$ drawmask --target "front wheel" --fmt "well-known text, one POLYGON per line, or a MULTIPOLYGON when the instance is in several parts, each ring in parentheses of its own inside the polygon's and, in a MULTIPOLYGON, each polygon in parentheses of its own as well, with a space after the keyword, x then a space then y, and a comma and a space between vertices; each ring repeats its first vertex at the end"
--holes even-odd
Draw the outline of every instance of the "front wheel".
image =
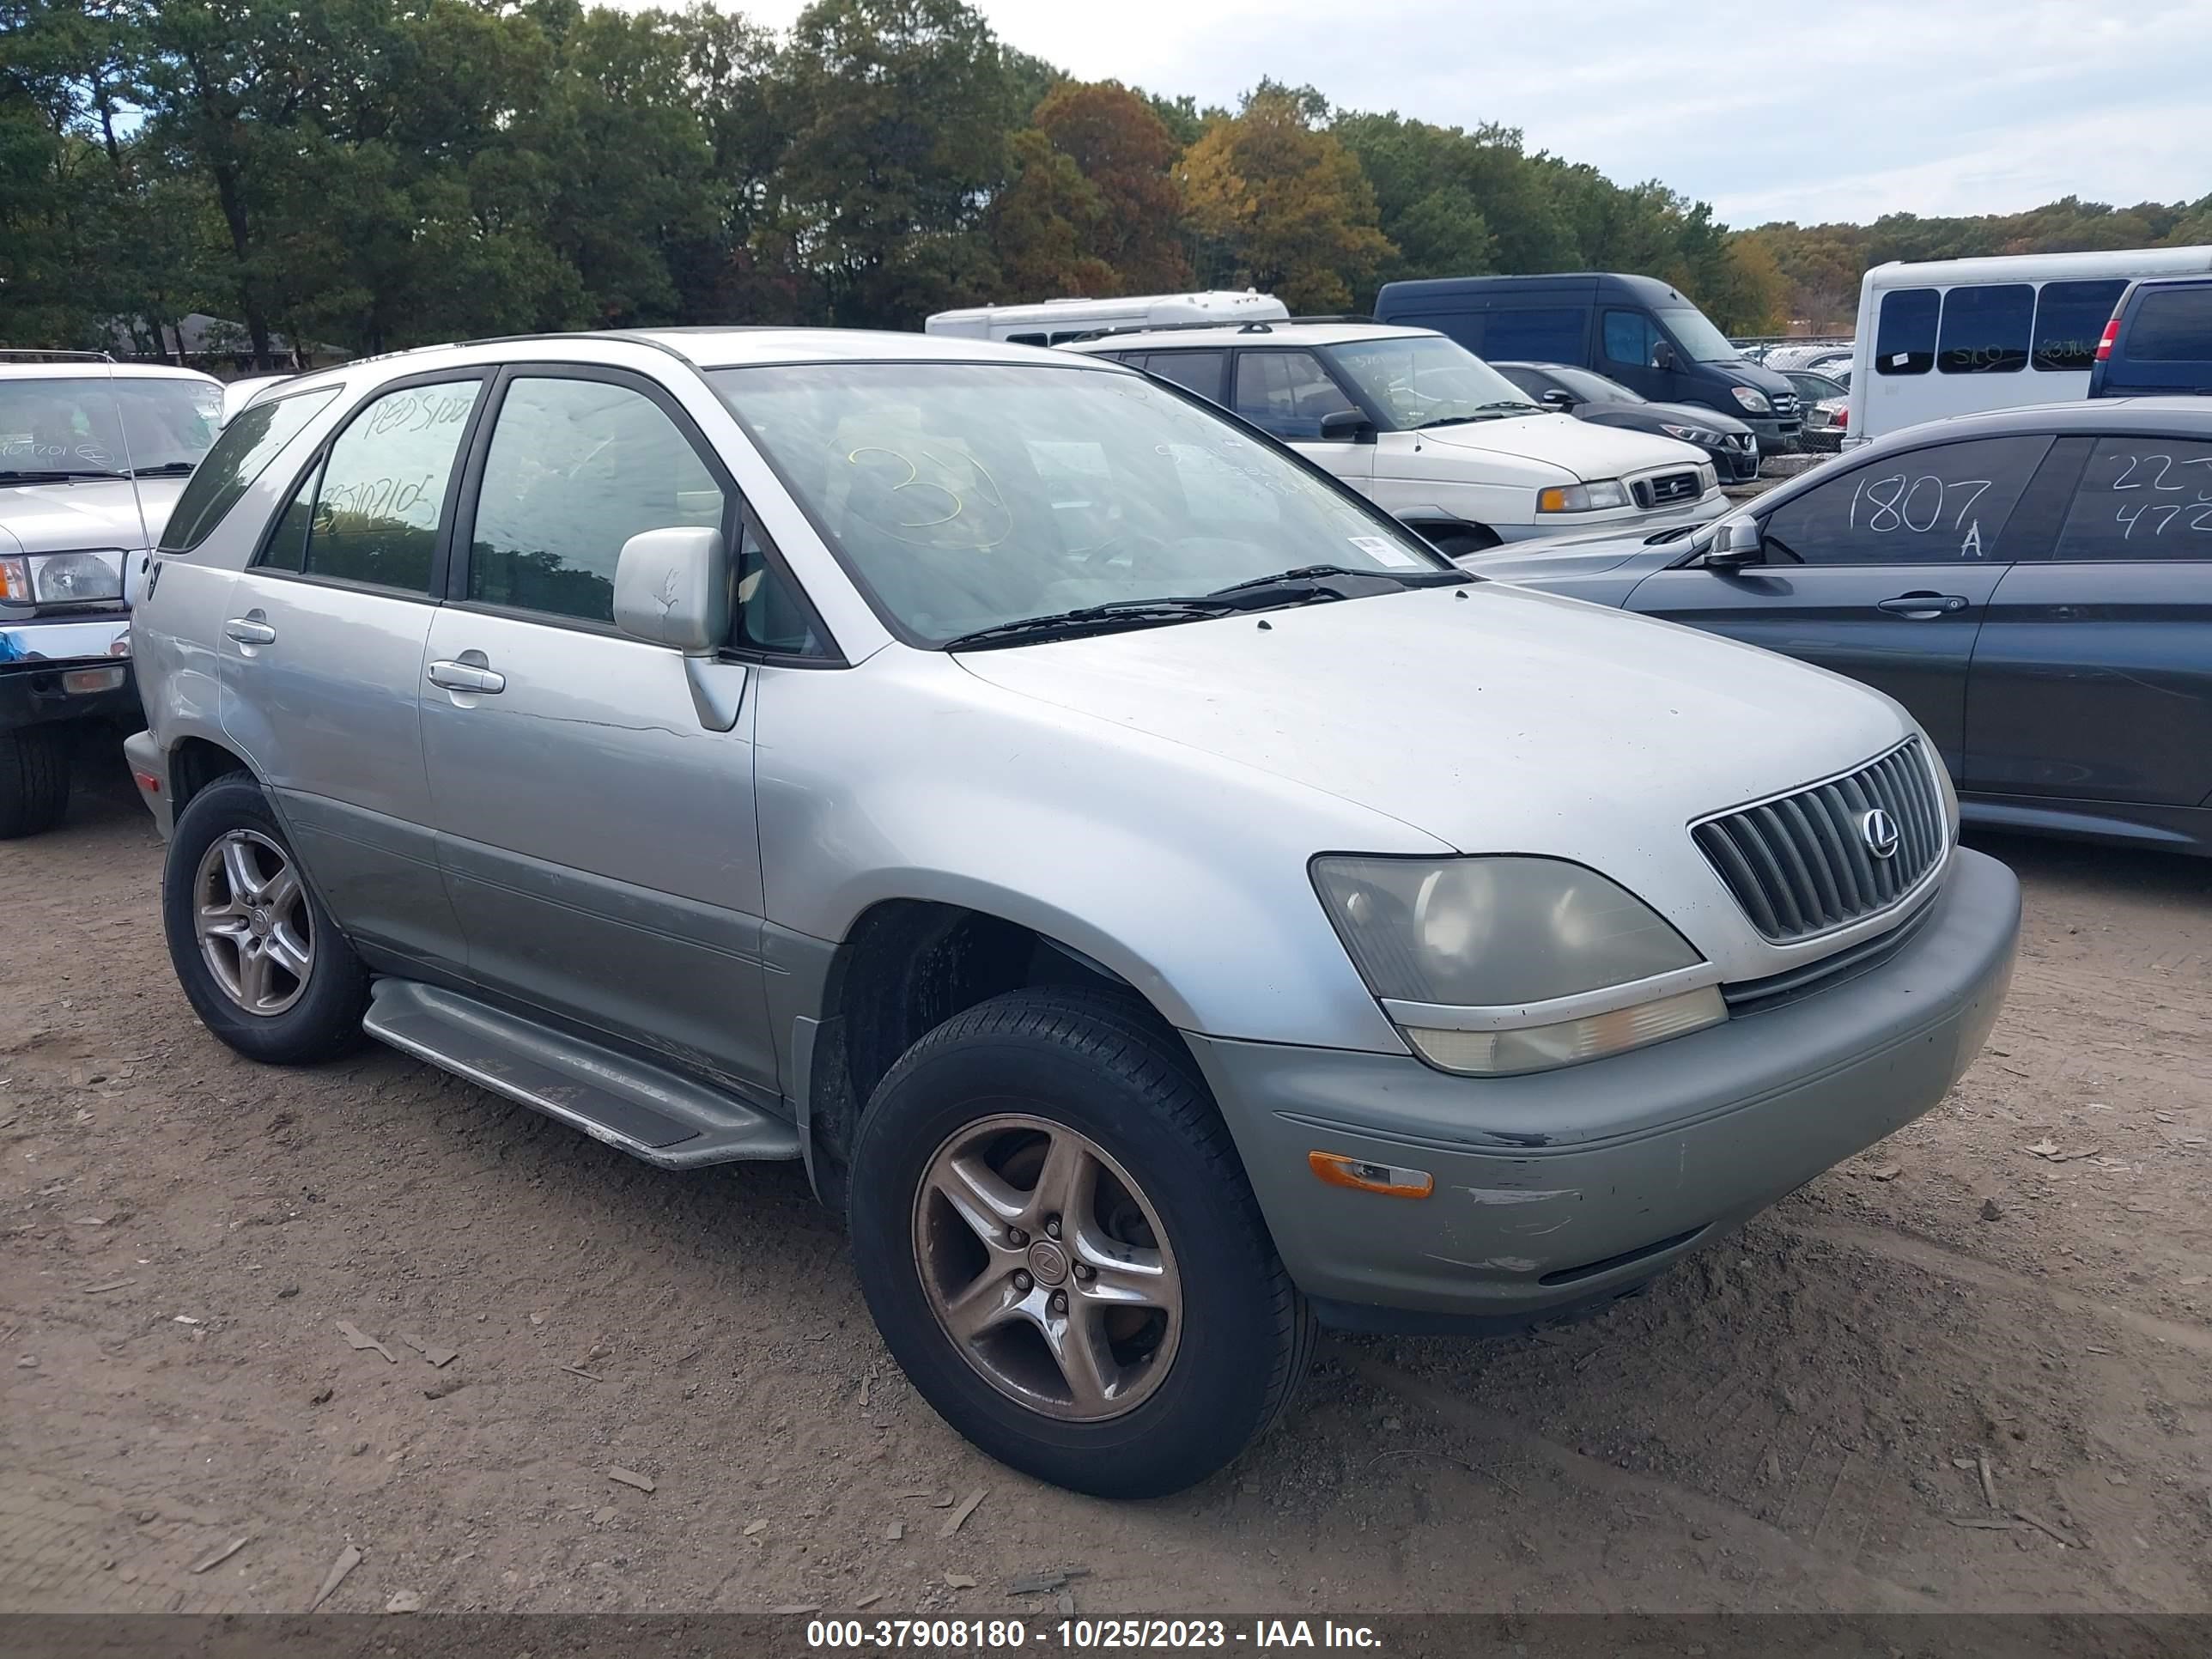
POLYGON ((1106 1497, 1153 1497, 1192 1485, 1232 1461, 1281 1412, 1310 1357, 1315 1322, 1278 1259, 1224 1126, 1173 1035, 1121 1000, 1083 993, 1020 991, 989 1000, 931 1031, 899 1060, 875 1092, 855 1140, 849 1213, 862 1290, 887 1344, 918 1389, 957 1431, 1001 1462, 1065 1487, 1106 1497))
POLYGON ((173 968, 196 1012, 212 1033, 244 1055, 273 1064, 302 1064, 333 1057, 357 1042, 369 989, 367 969, 307 883, 283 830, 258 783, 238 773, 211 783, 193 796, 175 824, 163 875, 164 926, 173 968))

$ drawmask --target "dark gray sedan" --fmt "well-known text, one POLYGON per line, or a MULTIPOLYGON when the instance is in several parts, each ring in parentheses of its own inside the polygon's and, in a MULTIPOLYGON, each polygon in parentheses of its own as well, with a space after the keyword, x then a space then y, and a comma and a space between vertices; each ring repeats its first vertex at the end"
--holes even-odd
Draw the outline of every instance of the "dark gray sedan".
POLYGON ((2203 398, 2147 398, 2014 409, 1911 427, 1819 466, 1711 525, 1638 537, 1551 541, 1466 557, 1468 570, 1718 632, 1841 672, 1892 695, 1918 719, 1942 752, 1971 823, 2212 854, 2212 410, 2203 398))

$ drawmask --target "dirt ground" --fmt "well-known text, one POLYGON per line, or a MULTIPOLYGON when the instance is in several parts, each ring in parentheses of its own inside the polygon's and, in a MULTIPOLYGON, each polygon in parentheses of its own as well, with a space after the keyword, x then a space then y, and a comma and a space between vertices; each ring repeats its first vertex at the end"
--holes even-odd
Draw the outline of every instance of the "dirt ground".
POLYGON ((64 831, 5 848, 0 933, 0 1609, 301 1610, 349 1545, 364 1556, 326 1606, 373 1611, 410 1594, 435 1610, 830 1610, 1044 1615, 1006 1581, 1043 1568, 1087 1568, 1072 1591, 1081 1613, 2212 1608, 2212 864, 2012 840, 1982 843, 2020 869, 2028 889, 2027 939, 2009 1006, 1986 1053, 1942 1108, 1598 1320, 1540 1336, 1481 1342, 1327 1338, 1310 1385, 1276 1431, 1233 1470, 1176 1499, 1118 1506, 1040 1487, 974 1454, 921 1404, 873 1336, 836 1226, 790 1165, 665 1175, 389 1050, 297 1073, 254 1067, 204 1035, 174 984, 156 920, 160 845, 127 789, 82 801, 64 831), (397 1357, 347 1345, 347 1321, 397 1357), (459 1355, 434 1368, 407 1340, 459 1355))

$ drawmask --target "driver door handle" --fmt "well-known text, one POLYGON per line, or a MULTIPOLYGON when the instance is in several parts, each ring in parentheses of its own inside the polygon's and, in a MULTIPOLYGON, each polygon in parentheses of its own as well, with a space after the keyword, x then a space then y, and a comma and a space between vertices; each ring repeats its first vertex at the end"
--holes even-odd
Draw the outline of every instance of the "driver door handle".
POLYGON ((489 695, 499 694, 504 688, 504 676, 487 667, 463 661, 442 659, 431 662, 428 669, 428 677, 431 683, 451 691, 489 695))
POLYGON ((1966 596, 1923 592, 1893 597, 1877 602, 1877 608, 1887 613, 1922 618, 1931 618, 1959 612, 1966 609, 1969 602, 1966 596))

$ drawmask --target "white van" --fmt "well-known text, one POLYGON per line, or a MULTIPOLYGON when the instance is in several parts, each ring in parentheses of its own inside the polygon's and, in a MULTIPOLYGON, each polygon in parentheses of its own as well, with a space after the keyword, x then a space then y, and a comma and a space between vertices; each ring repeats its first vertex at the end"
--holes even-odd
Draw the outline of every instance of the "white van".
POLYGON ((1858 315, 1846 449, 1923 421, 2001 408, 2085 398, 2095 348, 2124 288, 2134 278, 2198 273, 2212 270, 2212 246, 2192 246, 1885 264, 1865 273, 1858 315))
MULTIPOLYGON (((1432 330, 1364 323, 1292 321, 1114 334, 1070 344, 1068 350, 1116 359, 1231 410, 1341 479, 1454 557, 1533 537, 1692 526, 1720 514, 1728 504, 1705 452, 1677 439, 1595 424, 1546 409, 1456 342, 1432 330)), ((1184 456, 1178 464, 1220 470, 1222 463, 1184 456)))
POLYGON ((1026 304, 970 307, 933 314, 926 319, 924 332, 1024 345, 1056 345, 1102 331, 1212 325, 1232 325, 1288 318, 1288 307, 1273 296, 1249 289, 1101 299, 1073 298, 1026 304))

